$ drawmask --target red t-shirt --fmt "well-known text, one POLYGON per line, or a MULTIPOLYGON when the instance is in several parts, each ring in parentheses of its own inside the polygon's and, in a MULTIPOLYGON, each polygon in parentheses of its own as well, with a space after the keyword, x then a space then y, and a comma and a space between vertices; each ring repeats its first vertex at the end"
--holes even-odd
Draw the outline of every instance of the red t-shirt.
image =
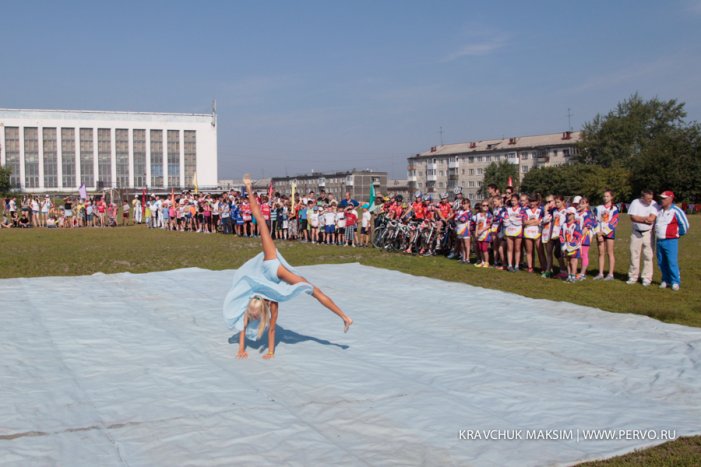
POLYGON ((270 218, 270 205, 267 203, 265 203, 261 205, 261 212, 265 220, 269 220, 270 218))
POLYGON ((450 203, 439 203, 439 209, 442 216, 446 219, 449 217, 452 211, 452 207, 451 207, 450 203))
POLYGON ((346 214, 346 226, 353 226, 357 224, 357 217, 354 213, 350 212, 346 214))
POLYGON ((390 207, 390 213, 392 213, 394 218, 397 219, 402 215, 403 210, 401 205, 397 204, 396 204, 390 207))
POLYGON ((420 202, 414 202, 412 206, 413 210, 414 216, 416 219, 423 220, 425 216, 425 209, 423 203, 423 202, 418 201, 420 202))

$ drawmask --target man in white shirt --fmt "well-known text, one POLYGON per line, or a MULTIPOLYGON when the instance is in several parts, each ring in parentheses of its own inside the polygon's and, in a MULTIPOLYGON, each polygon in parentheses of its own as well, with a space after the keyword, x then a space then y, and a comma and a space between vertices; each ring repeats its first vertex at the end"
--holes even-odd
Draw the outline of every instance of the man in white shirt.
POLYGON ((632 223, 632 230, 630 244, 630 256, 629 277, 627 284, 636 284, 640 275, 642 279, 642 284, 646 287, 651 284, 653 272, 653 238, 655 221, 659 207, 653 198, 653 192, 650 190, 643 190, 640 198, 633 201, 628 210, 632 223), (640 274, 640 263, 641 251, 643 262, 642 274, 640 274))

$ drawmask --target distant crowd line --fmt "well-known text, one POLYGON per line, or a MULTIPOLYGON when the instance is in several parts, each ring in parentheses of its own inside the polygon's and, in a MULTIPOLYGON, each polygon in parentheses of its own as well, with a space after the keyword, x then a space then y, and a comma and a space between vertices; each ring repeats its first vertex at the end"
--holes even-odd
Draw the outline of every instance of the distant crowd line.
MULTIPOLYGON (((359 247, 370 246, 420 255, 443 255, 470 265, 474 253, 477 268, 493 267, 511 272, 522 270, 536 272, 536 260, 543 278, 557 277, 572 283, 587 278, 590 246, 595 240, 598 248, 598 273, 593 280, 612 280, 615 263, 614 243, 620 214, 626 208, 633 224, 628 284, 634 284, 641 280, 645 287, 652 283, 653 255, 656 255, 663 279, 660 286, 678 290, 681 282, 678 264, 678 239, 688 231, 689 225, 683 207, 695 211, 696 205, 676 207, 672 191, 661 192, 659 206, 654 200, 653 192, 647 191, 628 205, 614 203, 614 193, 608 190, 602 194, 603 203, 593 208, 586 197, 574 196, 569 202, 561 195, 544 196, 514 193, 510 186, 502 195, 495 185, 488 185, 486 198, 474 204, 457 191, 451 202, 449 193, 441 193, 437 198, 417 192, 412 202, 405 202, 402 196, 374 198, 362 205, 348 193, 340 200, 325 192, 311 192, 293 197, 274 193, 256 195, 263 215, 274 239, 359 247), (606 259, 609 266, 605 275, 606 259)), ((145 224, 148 228, 254 237, 259 235, 259 229, 245 194, 234 190, 220 194, 201 194, 185 192, 168 196, 142 195, 116 203, 108 203, 101 195, 83 199, 68 197, 57 203, 49 196, 24 196, 18 206, 17 198, 5 198, 1 227, 21 227, 74 228, 83 227, 113 227, 119 225, 145 224)))

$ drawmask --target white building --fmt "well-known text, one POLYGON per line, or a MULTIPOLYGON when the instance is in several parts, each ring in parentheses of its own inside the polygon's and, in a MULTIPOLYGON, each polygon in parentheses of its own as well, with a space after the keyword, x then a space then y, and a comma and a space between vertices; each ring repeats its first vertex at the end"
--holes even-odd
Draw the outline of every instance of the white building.
POLYGON ((74 191, 83 183, 88 190, 108 188, 183 188, 193 186, 195 177, 200 188, 217 186, 217 139, 216 114, 191 114, 87 111, 0 109, 0 164, 11 169, 11 184, 16 188, 29 192, 74 191))
POLYGON ((566 131, 562 133, 517 137, 452 144, 433 147, 428 151, 408 158, 408 173, 409 187, 412 192, 418 190, 426 193, 451 191, 459 187, 465 196, 471 199, 480 199, 485 170, 493 162, 505 161, 518 165, 519 179, 530 170, 537 167, 559 165, 569 162, 571 157, 577 153, 577 144, 581 138, 581 132, 566 131))

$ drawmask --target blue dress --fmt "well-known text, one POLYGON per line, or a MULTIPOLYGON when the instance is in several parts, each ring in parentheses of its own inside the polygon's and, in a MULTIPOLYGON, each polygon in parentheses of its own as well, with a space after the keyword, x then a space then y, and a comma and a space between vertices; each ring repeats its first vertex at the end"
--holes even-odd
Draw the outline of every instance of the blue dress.
MULTIPOLYGON (((299 275, 298 271, 287 263, 278 251, 276 259, 265 260, 262 252, 248 261, 237 270, 234 276, 232 286, 226 296, 223 306, 223 317, 229 328, 242 331, 244 327, 244 315, 251 297, 258 296, 271 301, 280 302, 289 300, 304 292, 311 295, 313 291, 313 287, 310 283, 302 282, 292 285, 280 280, 277 276, 277 270, 280 264, 293 273, 299 275)), ((256 340, 260 320, 249 321, 246 330, 246 336, 251 339, 256 340)))

